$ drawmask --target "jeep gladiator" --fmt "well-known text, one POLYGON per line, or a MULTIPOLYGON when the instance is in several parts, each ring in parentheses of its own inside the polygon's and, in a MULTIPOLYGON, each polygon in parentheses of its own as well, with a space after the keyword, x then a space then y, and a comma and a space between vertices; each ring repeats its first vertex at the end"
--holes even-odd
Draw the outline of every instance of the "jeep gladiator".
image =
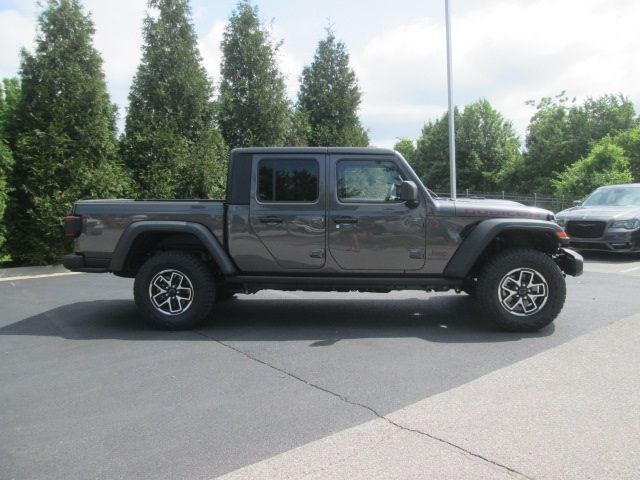
POLYGON ((498 326, 511 331, 535 331, 551 323, 562 309, 566 296, 565 274, 576 276, 582 274, 582 256, 567 248, 568 239, 550 211, 499 200, 439 198, 426 188, 399 152, 372 148, 311 147, 307 148, 244 148, 231 151, 226 200, 83 200, 75 203, 72 214, 64 218, 66 234, 74 239, 74 253, 63 257, 64 267, 77 272, 110 272, 121 277, 134 277, 134 299, 147 320, 157 327, 168 329, 191 328, 215 313, 215 304, 239 293, 253 293, 263 289, 386 292, 403 289, 465 292, 474 297, 498 326))

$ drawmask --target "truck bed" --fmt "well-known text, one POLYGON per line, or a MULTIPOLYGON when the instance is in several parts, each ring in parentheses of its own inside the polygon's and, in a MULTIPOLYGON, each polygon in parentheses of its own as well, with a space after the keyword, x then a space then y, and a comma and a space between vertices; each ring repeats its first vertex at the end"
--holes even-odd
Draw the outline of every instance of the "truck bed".
POLYGON ((106 259, 111 257, 124 230, 133 222, 146 221, 181 221, 198 223, 203 225, 213 233, 222 244, 224 236, 225 204, 224 200, 140 200, 115 199, 111 200, 84 200, 74 203, 74 215, 83 215, 83 224, 82 235, 77 239, 76 251, 83 252, 85 256, 89 257, 106 259))

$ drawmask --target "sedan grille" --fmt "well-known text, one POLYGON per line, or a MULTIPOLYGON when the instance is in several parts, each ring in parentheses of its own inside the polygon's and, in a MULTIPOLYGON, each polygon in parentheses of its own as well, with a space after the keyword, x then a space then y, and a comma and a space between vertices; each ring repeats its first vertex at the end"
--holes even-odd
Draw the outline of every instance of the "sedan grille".
POLYGON ((579 238, 600 238, 604 233, 606 222, 600 221, 568 221, 566 225, 566 232, 570 237, 579 238))

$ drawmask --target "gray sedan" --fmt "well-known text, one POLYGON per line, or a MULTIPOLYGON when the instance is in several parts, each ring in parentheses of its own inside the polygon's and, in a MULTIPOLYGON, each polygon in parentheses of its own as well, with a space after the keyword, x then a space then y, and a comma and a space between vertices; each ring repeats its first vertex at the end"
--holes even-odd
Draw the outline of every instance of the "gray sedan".
POLYGON ((575 207, 559 212, 556 217, 558 224, 563 227, 570 237, 570 245, 574 248, 582 250, 599 250, 619 252, 640 252, 640 184, 602 186, 593 192, 583 202, 577 202, 575 207))

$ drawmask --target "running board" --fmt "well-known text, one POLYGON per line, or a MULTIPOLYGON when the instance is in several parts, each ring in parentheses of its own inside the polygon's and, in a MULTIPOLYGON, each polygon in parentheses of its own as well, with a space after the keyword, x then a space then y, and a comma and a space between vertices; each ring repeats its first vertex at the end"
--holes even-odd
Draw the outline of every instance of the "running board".
POLYGON ((414 288, 424 288, 426 289, 442 287, 456 288, 462 285, 462 280, 458 279, 438 277, 387 277, 341 276, 337 277, 329 276, 320 276, 306 277, 302 276, 246 275, 228 277, 229 281, 235 283, 269 285, 282 285, 307 287, 311 285, 329 287, 337 286, 352 287, 360 287, 364 288, 371 287, 400 287, 404 286, 414 288))

